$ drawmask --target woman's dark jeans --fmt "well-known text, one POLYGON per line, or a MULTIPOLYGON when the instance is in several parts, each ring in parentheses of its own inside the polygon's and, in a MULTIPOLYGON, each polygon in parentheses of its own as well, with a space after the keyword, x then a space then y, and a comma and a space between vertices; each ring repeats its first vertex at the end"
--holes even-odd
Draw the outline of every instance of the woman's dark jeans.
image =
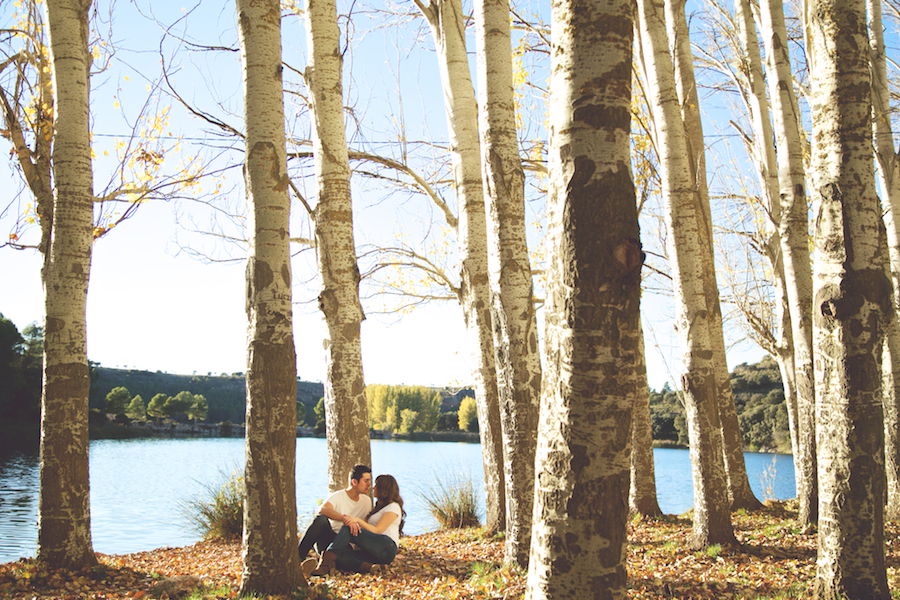
POLYGON ((367 562, 375 564, 390 564, 397 554, 397 544, 387 535, 373 533, 362 528, 356 536, 352 535, 349 526, 343 526, 332 543, 328 546, 328 550, 337 554, 336 564, 343 569, 353 571, 358 571, 362 562, 367 562), (360 549, 356 551, 350 547, 351 542, 360 549))

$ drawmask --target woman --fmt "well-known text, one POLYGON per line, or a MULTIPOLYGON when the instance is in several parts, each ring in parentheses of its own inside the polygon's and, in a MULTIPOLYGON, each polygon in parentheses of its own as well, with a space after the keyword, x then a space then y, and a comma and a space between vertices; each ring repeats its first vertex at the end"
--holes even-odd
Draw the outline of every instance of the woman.
POLYGON ((374 507, 365 519, 354 517, 347 517, 347 521, 323 554, 316 568, 309 574, 316 575, 328 575, 335 566, 345 570, 368 573, 377 565, 390 564, 396 555, 405 517, 402 500, 396 480, 393 476, 384 474, 376 478, 373 491, 377 501, 374 507), (349 546, 351 542, 360 550, 355 550, 349 546))

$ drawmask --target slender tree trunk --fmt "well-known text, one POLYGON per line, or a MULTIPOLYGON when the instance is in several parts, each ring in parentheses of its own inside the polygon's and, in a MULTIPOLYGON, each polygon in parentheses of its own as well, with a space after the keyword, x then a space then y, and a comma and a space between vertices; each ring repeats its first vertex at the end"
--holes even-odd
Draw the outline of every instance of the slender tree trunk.
POLYGON ((631 1, 603 2, 577 0, 552 4, 550 194, 548 206, 548 231, 552 249, 546 308, 545 377, 543 381, 537 455, 534 522, 526 594, 528 600, 567 598, 625 599, 626 595, 626 551, 632 408, 638 384, 640 336, 639 315, 641 248, 629 154, 631 79, 634 6, 631 1))
POLYGON ((717 389, 709 322, 711 318, 705 293, 706 267, 701 240, 705 238, 703 219, 698 213, 700 206, 694 196, 694 179, 667 41, 662 0, 638 0, 638 7, 641 44, 651 112, 657 133, 663 192, 666 202, 669 253, 672 266, 677 311, 676 326, 682 346, 682 382, 689 433, 694 495, 693 529, 690 542, 691 547, 736 543, 731 519, 717 402, 717 389))
POLYGON ((900 372, 897 368, 897 357, 900 353, 900 326, 897 319, 892 319, 886 326, 882 371, 882 389, 885 437, 886 502, 885 513, 885 520, 900 520, 900 372))
POLYGON ((309 60, 306 76, 312 101, 312 133, 318 194, 318 202, 315 212, 317 252, 323 288, 319 296, 319 308, 323 312, 328 329, 325 398, 329 491, 345 488, 348 474, 355 464, 372 464, 361 350, 360 328, 364 315, 359 299, 359 273, 354 237, 349 164, 343 116, 342 80, 342 55, 340 51, 336 8, 334 0, 308 0, 306 17, 309 60))
POLYGON ((88 13, 90 0, 47 0, 45 5, 50 44, 50 60, 56 97, 54 127, 53 169, 55 192, 49 251, 42 274, 45 294, 44 353, 40 458, 40 487, 38 517, 38 560, 56 568, 76 569, 97 564, 91 537, 88 446, 88 398, 90 382, 86 348, 86 306, 93 237, 93 191, 89 113, 90 64, 88 13))
MULTIPOLYGON (((880 0, 867 0, 869 42, 869 57, 872 75, 873 135, 877 168, 876 172, 882 188, 882 218, 885 225, 888 263, 887 268, 893 285, 892 304, 896 318, 900 310, 900 158, 895 151, 890 116, 889 89, 887 73, 880 0)), ((900 342, 896 322, 888 325, 888 336, 884 347, 883 370, 891 377, 884 382, 889 385, 884 388, 885 440, 885 453, 888 476, 887 513, 889 519, 900 516, 900 436, 897 430, 897 404, 900 400, 896 395, 897 387, 900 383, 893 375, 900 374, 900 342)))
POLYGON ((427 4, 416 0, 417 5, 430 24, 438 55, 458 205, 457 241, 461 258, 461 286, 460 297, 475 369, 475 386, 485 477, 486 527, 489 532, 506 529, 505 507, 506 503, 502 431, 497 383, 492 325, 485 211, 482 183, 476 102, 467 60, 464 17, 460 0, 433 0, 427 4))
POLYGON ((701 250, 700 258, 704 264, 702 272, 704 291, 709 317, 708 324, 716 389, 718 420, 721 432, 728 490, 732 508, 756 509, 762 506, 750 488, 745 466, 742 441, 727 364, 721 310, 716 276, 711 216, 706 178, 705 148, 700 113, 700 105, 694 76, 693 57, 684 6, 686 0, 666 0, 666 17, 671 51, 674 58, 676 87, 681 108, 685 131, 688 138, 687 147, 693 183, 695 212, 699 220, 697 228, 701 250))
POLYGON ((815 418, 815 391, 812 334, 812 279, 808 243, 808 213, 803 156, 803 143, 800 136, 797 99, 794 93, 782 0, 765 0, 760 3, 761 27, 769 65, 769 89, 772 105, 775 144, 779 150, 777 154, 780 204, 779 236, 791 322, 797 402, 797 437, 794 454, 797 491, 799 505, 798 520, 801 524, 812 525, 818 520, 818 485, 816 461, 815 418))
POLYGON ((817 351, 816 408, 819 489, 819 517, 816 592, 819 598, 889 599, 885 565, 884 530, 884 433, 881 388, 881 356, 884 322, 892 316, 890 279, 886 278, 880 240, 883 234, 872 161, 870 80, 864 0, 814 0, 810 11, 811 53, 815 77, 812 81, 813 163, 813 192, 818 196, 815 243, 814 331, 817 351))
POLYGON ((506 529, 505 560, 525 567, 528 562, 534 494, 534 464, 541 381, 541 370, 533 295, 533 284, 525 234, 524 173, 518 151, 513 90, 512 57, 508 0, 478 0, 475 5, 480 106, 482 163, 485 195, 487 207, 488 261, 491 285, 491 308, 504 456, 504 472, 506 499, 506 529))
POLYGON ((638 321, 640 340, 637 358, 637 371, 638 381, 633 402, 631 477, 629 500, 630 513, 646 516, 657 516, 663 514, 658 504, 656 485, 651 416, 643 334, 640 321, 638 321))
MULTIPOLYGON (((782 379, 785 397, 792 451, 794 457, 798 456, 798 425, 795 376, 793 345, 778 346, 775 358, 778 364, 782 379)), ((795 486, 799 485, 798 478, 795 478, 795 486)), ((788 338, 784 341, 792 341, 792 338, 788 338)))
POLYGON ((297 553, 297 520, 295 486, 296 428, 296 358, 293 335, 289 226, 290 208, 285 143, 281 66, 281 18, 279 0, 236 0, 242 63, 246 132, 244 173, 251 235, 247 271, 248 357, 247 380, 245 489, 241 593, 288 594, 304 583, 297 553))

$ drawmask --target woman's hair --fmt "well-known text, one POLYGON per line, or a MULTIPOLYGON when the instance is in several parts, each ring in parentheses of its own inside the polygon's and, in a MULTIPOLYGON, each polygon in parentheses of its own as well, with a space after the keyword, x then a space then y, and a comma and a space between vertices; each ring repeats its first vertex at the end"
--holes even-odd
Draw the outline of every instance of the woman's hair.
POLYGON ((388 505, 395 502, 401 507, 401 518, 399 528, 401 536, 406 514, 403 508, 403 500, 399 493, 399 487, 394 477, 386 474, 381 474, 375 480, 375 484, 376 504, 366 518, 367 519, 388 505))

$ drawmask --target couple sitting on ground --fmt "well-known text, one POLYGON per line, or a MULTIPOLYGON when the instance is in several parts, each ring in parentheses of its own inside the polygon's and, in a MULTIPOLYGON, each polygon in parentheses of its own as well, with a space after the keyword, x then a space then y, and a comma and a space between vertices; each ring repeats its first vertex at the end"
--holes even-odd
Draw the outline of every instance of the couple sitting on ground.
POLYGON ((298 546, 304 577, 328 575, 336 567, 347 571, 367 573, 392 562, 396 555, 405 516, 397 482, 391 475, 380 475, 375 479, 374 494, 376 501, 374 508, 368 493, 372 483, 371 469, 364 465, 357 465, 350 471, 348 488, 335 492, 328 496, 298 546), (321 557, 306 558, 314 544, 321 557))

